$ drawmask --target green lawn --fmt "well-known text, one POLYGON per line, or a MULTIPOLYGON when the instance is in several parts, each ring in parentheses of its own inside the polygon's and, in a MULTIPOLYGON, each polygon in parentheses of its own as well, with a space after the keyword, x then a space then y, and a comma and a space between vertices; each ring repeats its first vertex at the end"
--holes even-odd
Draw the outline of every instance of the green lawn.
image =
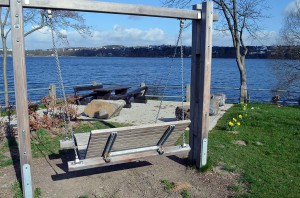
POLYGON ((231 108, 218 123, 217 127, 209 133, 209 151, 208 155, 213 164, 216 165, 221 162, 225 163, 225 170, 241 172, 242 176, 241 181, 248 186, 248 193, 240 196, 243 197, 299 197, 300 193, 300 107, 277 107, 276 105, 256 104, 248 104, 247 111, 248 116, 237 130, 239 134, 232 134, 225 130, 226 123, 234 117, 236 118, 239 114, 243 112, 241 105, 236 105, 231 108), (243 146, 232 143, 238 140, 243 140, 247 145, 243 146))

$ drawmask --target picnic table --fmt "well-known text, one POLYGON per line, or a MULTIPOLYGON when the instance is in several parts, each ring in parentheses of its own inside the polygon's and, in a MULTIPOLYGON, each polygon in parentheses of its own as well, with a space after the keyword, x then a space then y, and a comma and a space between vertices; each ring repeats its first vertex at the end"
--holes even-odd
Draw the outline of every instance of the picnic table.
POLYGON ((143 103, 147 103, 146 94, 148 88, 149 87, 145 86, 132 90, 129 93, 128 90, 132 87, 128 86, 113 86, 103 87, 103 85, 95 85, 93 86, 80 86, 74 87, 75 96, 76 98, 76 104, 80 105, 84 105, 89 103, 90 101, 94 99, 115 100, 124 100, 127 104, 123 107, 126 108, 130 108, 131 106, 131 102, 143 103), (78 95, 78 92, 82 92, 83 91, 91 91, 90 93, 82 95, 78 95))
POLYGON ((132 88, 129 86, 113 86, 109 87, 106 87, 95 89, 92 91, 96 94, 93 96, 97 99, 103 99, 107 100, 110 99, 113 94, 111 93, 114 93, 114 95, 123 95, 127 94, 128 90, 128 89, 132 88))

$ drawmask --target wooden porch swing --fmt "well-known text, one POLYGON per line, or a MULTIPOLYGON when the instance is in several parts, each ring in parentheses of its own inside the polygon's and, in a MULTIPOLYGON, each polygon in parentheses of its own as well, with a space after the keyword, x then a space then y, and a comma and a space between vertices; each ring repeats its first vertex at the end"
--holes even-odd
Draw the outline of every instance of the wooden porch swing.
MULTIPOLYGON (((30 139, 26 72, 24 34, 23 8, 67 10, 89 12, 120 14, 159 17, 192 20, 192 48, 191 81, 191 123, 188 121, 180 121, 171 123, 155 124, 146 125, 141 127, 129 127, 99 131, 96 130, 86 134, 81 134, 84 138, 78 138, 79 134, 74 137, 80 157, 85 159, 85 167, 94 167, 99 166, 106 165, 109 160, 111 165, 116 161, 123 162, 135 160, 141 157, 155 155, 162 153, 166 154, 178 152, 180 147, 171 146, 171 142, 179 137, 181 132, 190 124, 189 145, 179 150, 181 151, 190 149, 189 160, 199 168, 207 164, 207 150, 209 115, 212 42, 213 21, 218 20, 218 15, 213 13, 213 2, 203 2, 202 5, 195 5, 192 10, 187 10, 125 4, 87 0, 4 0, 0 0, 0 6, 9 7, 11 12, 11 22, 13 59, 17 121, 18 125, 19 148, 22 180, 23 194, 25 198, 29 198, 33 197, 31 174, 31 163, 32 159, 30 139), (137 140, 145 138, 142 144, 137 140), (149 134, 146 136, 140 136, 145 133, 149 134), (100 148, 100 143, 103 143, 100 148)), ((70 170, 79 170, 85 168, 81 165, 75 165, 69 162, 70 170)), ((79 157, 77 162, 81 163, 79 157)))
POLYGON ((186 145, 174 146, 174 144, 178 138, 182 135, 183 131, 189 126, 190 122, 188 119, 184 121, 178 121, 163 123, 158 123, 139 126, 135 126, 97 130, 86 133, 80 133, 74 134, 79 157, 78 161, 72 161, 68 162, 69 171, 81 170, 91 168, 106 166, 135 161, 141 158, 160 155, 172 155, 190 152, 190 146, 186 145))

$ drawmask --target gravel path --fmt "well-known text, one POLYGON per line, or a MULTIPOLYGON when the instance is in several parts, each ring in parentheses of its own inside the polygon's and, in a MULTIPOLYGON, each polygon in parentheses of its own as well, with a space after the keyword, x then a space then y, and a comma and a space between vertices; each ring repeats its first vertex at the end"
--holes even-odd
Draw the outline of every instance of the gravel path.
MULTIPOLYGON (((132 125, 140 125, 144 124, 155 123, 155 121, 159 107, 161 101, 153 100, 148 100, 148 104, 136 103, 132 103, 132 108, 123 108, 119 116, 112 118, 106 121, 110 121, 122 123, 128 123, 132 125)), ((181 106, 181 102, 168 101, 164 101, 160 112, 158 122, 165 122, 176 121, 175 110, 177 106, 181 106)), ((209 117, 210 120, 209 129, 210 130, 215 127, 218 121, 223 115, 233 104, 226 104, 225 106, 221 107, 218 115, 209 117)), ((78 112, 81 113, 83 112, 85 106, 78 106, 78 112)), ((89 120, 90 118, 83 116, 78 117, 84 120, 89 120)), ((189 105, 189 103, 185 102, 184 105, 189 105)))

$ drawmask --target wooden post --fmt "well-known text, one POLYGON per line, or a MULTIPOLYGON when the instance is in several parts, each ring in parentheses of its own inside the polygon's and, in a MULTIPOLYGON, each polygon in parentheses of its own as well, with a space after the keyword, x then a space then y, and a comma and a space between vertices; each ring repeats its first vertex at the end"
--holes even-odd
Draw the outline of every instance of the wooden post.
POLYGON ((191 96, 191 88, 190 84, 187 84, 186 87, 186 102, 190 102, 191 96))
POLYGON ((207 161, 207 153, 209 121, 210 86, 211 76, 211 64, 212 42, 213 9, 213 2, 205 2, 201 5, 196 5, 192 8, 195 10, 201 10, 201 20, 193 20, 192 25, 192 55, 191 78, 191 110, 190 141, 191 151, 189 156, 192 163, 195 163, 197 168, 201 168, 201 167, 206 165, 207 161))
POLYGON ((51 103, 52 105, 56 104, 56 85, 54 84, 50 84, 49 87, 49 95, 51 99, 51 103))
POLYGON ((26 69, 25 60, 24 40, 23 11, 22 0, 10 0, 11 20, 12 41, 13 59, 14 78, 15 92, 16 104, 17 120, 18 132, 19 148, 22 182, 23 196, 27 198, 28 197, 32 197, 32 190, 31 177, 30 166, 32 158, 30 141, 29 118, 28 110, 27 89, 26 69))

